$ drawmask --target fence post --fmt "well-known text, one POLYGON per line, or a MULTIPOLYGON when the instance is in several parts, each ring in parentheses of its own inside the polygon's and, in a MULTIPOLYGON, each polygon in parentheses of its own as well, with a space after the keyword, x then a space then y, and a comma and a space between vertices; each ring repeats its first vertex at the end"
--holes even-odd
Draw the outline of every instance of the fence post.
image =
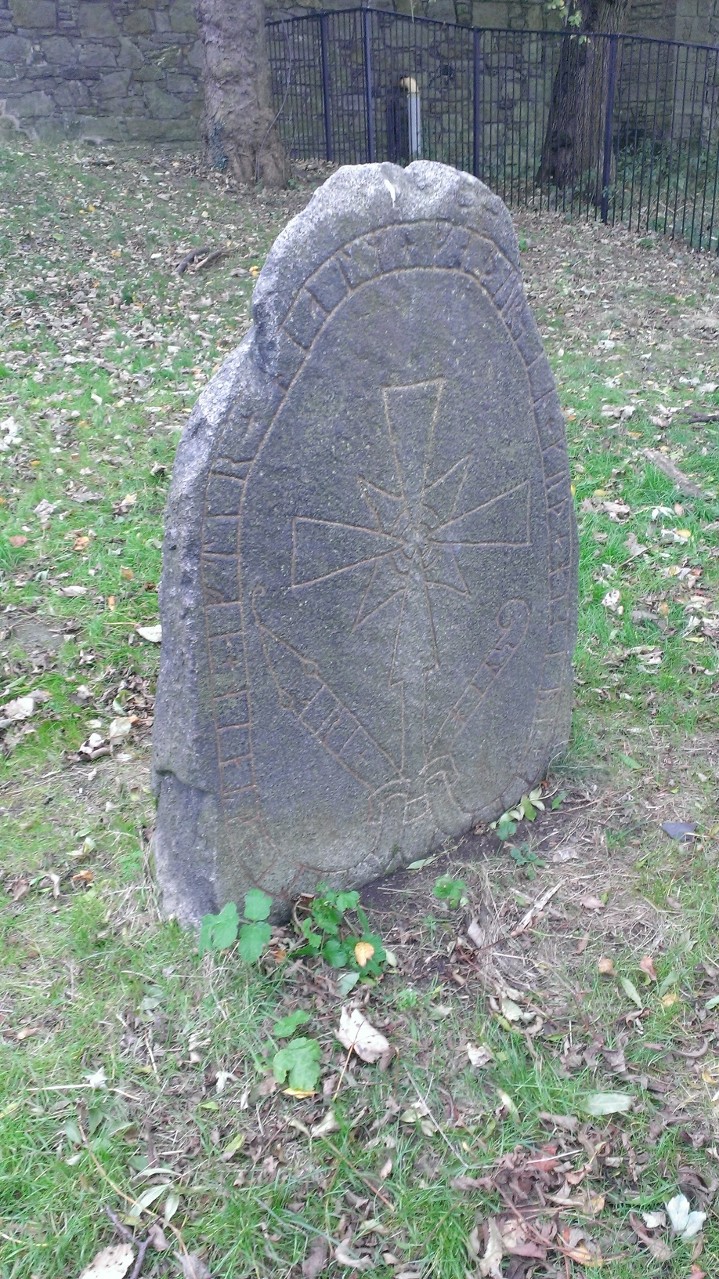
POLYGON ((371 44, 372 28, 371 24, 372 14, 371 10, 366 9, 362 11, 363 23, 366 119, 367 123, 367 144, 368 162, 374 163, 376 159, 376 144, 373 95, 372 49, 371 44))
POLYGON ((326 158, 328 162, 334 160, 331 122, 329 69, 328 56, 328 45, 327 30, 328 16, 326 12, 319 15, 320 31, 321 68, 324 125, 326 158))
POLYGON ((473 33, 473 162, 473 173, 475 177, 479 178, 480 152, 480 134, 481 122, 479 97, 480 81, 479 71, 481 50, 481 33, 478 28, 474 28, 473 33))
POLYGON ((602 222, 606 224, 608 220, 609 202, 609 186, 611 178, 612 145, 614 109, 616 86, 616 72, 618 37, 615 33, 609 37, 608 69, 607 84, 607 98, 604 133, 602 177, 601 202, 600 210, 602 222))

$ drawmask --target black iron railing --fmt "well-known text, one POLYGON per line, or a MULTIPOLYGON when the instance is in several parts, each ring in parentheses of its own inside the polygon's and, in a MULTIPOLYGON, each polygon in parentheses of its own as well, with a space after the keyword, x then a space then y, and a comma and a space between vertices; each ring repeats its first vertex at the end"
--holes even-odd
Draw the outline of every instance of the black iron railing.
POLYGON ((719 48, 629 36, 477 29, 368 9, 347 9, 269 23, 268 32, 275 101, 283 140, 291 155, 353 164, 386 159, 404 164, 416 157, 440 160, 476 174, 508 202, 626 223, 633 229, 683 238, 696 248, 719 250, 719 48))

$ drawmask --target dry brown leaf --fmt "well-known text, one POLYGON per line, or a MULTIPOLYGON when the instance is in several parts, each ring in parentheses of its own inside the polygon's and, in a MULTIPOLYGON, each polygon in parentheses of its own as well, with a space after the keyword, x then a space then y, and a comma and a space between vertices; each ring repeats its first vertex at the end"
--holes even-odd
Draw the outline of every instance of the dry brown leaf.
POLYGON ((649 977, 651 981, 656 982, 657 980, 657 975, 653 960, 651 956, 645 955, 641 960, 638 967, 649 977))
POLYGON ((329 1245, 326 1239, 322 1237, 316 1237, 307 1256, 302 1264, 302 1273, 303 1279, 316 1279, 326 1267, 329 1261, 330 1255, 329 1245))
POLYGON ((81 1273, 78 1279, 124 1279, 135 1258, 134 1250, 127 1242, 107 1247, 98 1252, 90 1264, 81 1273))
POLYGON ((182 1279, 212 1279, 211 1273, 199 1255, 195 1253, 174 1254, 180 1265, 182 1274, 182 1279))
POLYGON ((341 1012, 339 1029, 335 1032, 340 1043, 346 1048, 355 1052, 360 1059, 370 1064, 376 1063, 390 1048, 389 1042, 384 1035, 377 1031, 359 1010, 343 1008, 341 1012))
POLYGON ((671 1248, 661 1239, 652 1235, 644 1225, 636 1214, 630 1212, 629 1219, 632 1229, 642 1243, 656 1260, 663 1262, 671 1260, 672 1254, 671 1248))
POLYGON ((335 1250, 334 1255, 334 1259, 341 1265, 360 1271, 365 1271, 374 1268, 374 1263, 371 1258, 367 1256, 359 1257, 353 1255, 345 1243, 340 1243, 335 1250))

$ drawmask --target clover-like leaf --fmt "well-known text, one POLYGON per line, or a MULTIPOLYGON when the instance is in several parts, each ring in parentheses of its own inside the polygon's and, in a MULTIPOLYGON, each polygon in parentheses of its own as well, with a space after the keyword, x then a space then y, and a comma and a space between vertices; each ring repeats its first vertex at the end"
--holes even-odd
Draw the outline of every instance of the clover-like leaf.
POLYGON ((259 888, 254 888, 249 890, 245 896, 244 903, 244 918, 250 921, 259 921, 266 920, 270 913, 272 906, 272 898, 259 888))
POLYGON ((217 951, 226 949, 233 945, 237 938, 239 925, 239 918, 237 908, 234 902, 228 902, 218 914, 208 914, 202 917, 198 942, 198 949, 201 956, 210 951, 217 951))
POLYGON ((256 963, 271 938, 271 927, 265 922, 254 922, 243 925, 240 931, 238 950, 241 957, 246 963, 256 963))
POLYGON ((273 1073, 278 1083, 283 1084, 286 1080, 290 1089, 305 1093, 315 1092, 320 1076, 321 1048, 316 1040, 302 1037, 292 1040, 275 1054, 272 1064, 273 1073))

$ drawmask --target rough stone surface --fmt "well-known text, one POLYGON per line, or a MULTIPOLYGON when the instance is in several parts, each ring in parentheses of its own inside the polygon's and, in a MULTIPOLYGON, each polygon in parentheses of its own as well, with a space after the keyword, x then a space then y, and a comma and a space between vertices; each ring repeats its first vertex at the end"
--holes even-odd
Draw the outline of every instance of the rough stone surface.
POLYGON ((339 170, 277 239, 255 289, 253 330, 201 395, 178 450, 167 517, 161 603, 163 645, 155 731, 155 773, 159 802, 155 857, 166 909, 188 922, 259 884, 274 897, 278 913, 321 880, 355 886, 421 855, 507 808, 536 783, 568 737, 576 604, 576 539, 562 417, 546 359, 523 293, 514 233, 505 205, 477 180, 441 165, 419 161, 405 170, 384 164, 339 170))

